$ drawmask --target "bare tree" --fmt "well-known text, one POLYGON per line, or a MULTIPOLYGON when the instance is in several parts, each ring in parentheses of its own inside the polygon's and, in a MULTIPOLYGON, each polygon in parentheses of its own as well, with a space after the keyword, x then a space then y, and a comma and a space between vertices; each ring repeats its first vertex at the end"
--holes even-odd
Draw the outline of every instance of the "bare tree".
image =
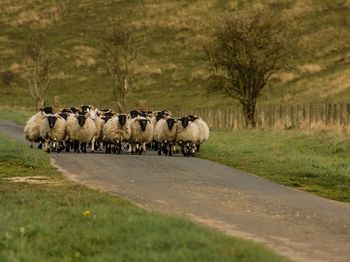
POLYGON ((124 113, 127 109, 127 101, 126 99, 129 92, 133 87, 134 73, 134 67, 139 55, 139 51, 137 47, 131 27, 127 26, 126 23, 120 20, 106 29, 102 35, 101 55, 108 72, 114 80, 113 97, 117 104, 117 110, 124 113))
POLYGON ((255 115, 257 99, 272 74, 286 65, 285 30, 284 23, 273 14, 260 10, 252 11, 248 11, 235 11, 224 19, 222 23, 215 29, 213 41, 206 48, 209 63, 211 90, 224 91, 226 95, 238 101, 242 105, 242 109, 245 119, 246 127, 256 127, 255 115))
POLYGON ((27 46, 26 52, 26 56, 24 66, 24 76, 27 81, 29 91, 31 96, 35 99, 36 103, 36 109, 40 108, 45 104, 44 97, 45 93, 50 86, 52 66, 53 64, 53 59, 49 57, 46 51, 43 40, 45 36, 37 34, 33 37, 27 46))

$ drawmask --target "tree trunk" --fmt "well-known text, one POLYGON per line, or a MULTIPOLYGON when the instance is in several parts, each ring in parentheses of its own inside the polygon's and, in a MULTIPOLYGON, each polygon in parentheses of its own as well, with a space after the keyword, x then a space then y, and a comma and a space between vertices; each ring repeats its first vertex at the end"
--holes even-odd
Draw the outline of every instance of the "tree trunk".
POLYGON ((255 112, 256 104, 254 101, 250 101, 246 103, 244 103, 242 104, 243 108, 242 109, 245 120, 245 127, 248 128, 255 128, 256 126, 255 112))
POLYGON ((44 99, 40 98, 37 98, 36 101, 36 109, 38 110, 44 106, 44 99))
POLYGON ((117 98, 117 111, 120 113, 125 113, 126 111, 126 98, 125 94, 121 93, 123 92, 118 92, 119 94, 117 98))

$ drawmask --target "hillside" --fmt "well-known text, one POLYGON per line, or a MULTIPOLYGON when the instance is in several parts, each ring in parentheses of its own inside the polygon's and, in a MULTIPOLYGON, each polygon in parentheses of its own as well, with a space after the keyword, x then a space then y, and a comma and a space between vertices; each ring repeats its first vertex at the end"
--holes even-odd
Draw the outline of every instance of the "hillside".
POLYGON ((203 47, 208 42, 210 31, 218 18, 232 8, 251 8, 256 5, 265 5, 291 18, 290 29, 291 33, 290 48, 294 56, 288 70, 274 75, 269 87, 264 90, 260 103, 321 102, 327 101, 344 102, 350 100, 350 0, 325 1, 321 0, 287 0, 283 1, 271 0, 247 1, 212 0, 189 0, 166 1, 156 0, 114 1, 92 0, 71 1, 39 0, 0 0, 0 51, 2 78, 0 82, 0 105, 32 107, 34 104, 27 90, 26 83, 21 77, 26 44, 34 31, 44 31, 47 35, 46 44, 55 55, 55 72, 51 87, 46 98, 48 102, 52 101, 54 95, 60 95, 63 104, 80 104, 85 102, 109 106, 113 105, 111 98, 113 81, 106 73, 98 59, 99 33, 114 17, 123 17, 135 29, 138 45, 143 50, 137 66, 137 76, 136 87, 129 97, 130 106, 136 106, 140 101, 152 108, 178 108, 227 107, 231 106, 231 100, 221 95, 208 95, 203 47))

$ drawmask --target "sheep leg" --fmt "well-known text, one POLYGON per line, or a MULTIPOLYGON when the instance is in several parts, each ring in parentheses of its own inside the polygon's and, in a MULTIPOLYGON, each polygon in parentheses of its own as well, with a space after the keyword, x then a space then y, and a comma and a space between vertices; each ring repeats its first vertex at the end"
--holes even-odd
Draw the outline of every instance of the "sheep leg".
POLYGON ((38 149, 42 149, 42 146, 43 142, 41 137, 39 140, 39 142, 38 149))
POLYGON ((31 142, 30 147, 31 148, 33 148, 33 144, 35 143, 31 142))
POLYGON ((147 143, 145 142, 142 143, 142 148, 143 152, 146 152, 146 147, 147 143))
POLYGON ((71 144, 69 140, 66 140, 65 143, 65 151, 68 152, 70 151, 70 144, 71 144))
POLYGON ((51 149, 50 151, 50 142, 51 141, 45 140, 44 144, 44 148, 47 153, 50 153, 51 149))
POLYGON ((91 152, 94 153, 95 151, 95 142, 96 138, 94 136, 91 142, 91 152))
POLYGON ((159 141, 159 143, 157 143, 158 155, 161 155, 161 149, 162 145, 159 141))

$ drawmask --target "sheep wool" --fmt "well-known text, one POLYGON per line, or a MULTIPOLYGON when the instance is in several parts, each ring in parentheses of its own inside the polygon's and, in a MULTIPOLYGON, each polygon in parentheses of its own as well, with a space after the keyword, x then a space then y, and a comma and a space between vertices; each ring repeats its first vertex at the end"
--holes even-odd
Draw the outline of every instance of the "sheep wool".
POLYGON ((118 119, 119 121, 118 116, 115 116, 110 119, 103 127, 103 132, 102 130, 103 136, 103 140, 106 141, 111 142, 115 142, 119 140, 121 142, 127 141, 130 139, 131 133, 130 125, 130 121, 126 121, 126 123, 122 126, 120 125, 118 119))
POLYGON ((153 137, 153 127, 149 119, 145 117, 139 116, 135 118, 130 120, 131 136, 129 140, 131 142, 137 142, 141 143, 145 142, 148 143, 152 141, 153 137), (140 122, 144 121, 144 120, 147 122, 144 132, 141 128, 140 123, 140 122))
POLYGON ((61 142, 65 140, 66 136, 66 121, 62 118, 57 115, 49 115, 47 116, 46 116, 40 128, 40 134, 42 138, 50 140, 54 140, 58 142, 61 142), (49 116, 54 116, 57 118, 55 124, 53 128, 50 128, 49 124, 48 119, 49 116))
POLYGON ((187 126, 185 127, 183 126, 181 121, 177 123, 177 131, 176 140, 177 142, 181 141, 186 142, 197 143, 197 142, 199 138, 199 130, 198 125, 190 121, 189 121, 187 126))
POLYGON ((154 131, 154 140, 158 142, 162 142, 166 140, 170 142, 174 142, 176 141, 177 127, 178 127, 176 123, 174 125, 172 129, 173 130, 170 130, 167 123, 167 119, 160 119, 156 124, 154 131))
POLYGON ((86 117, 85 123, 83 127, 80 126, 77 119, 75 117, 74 123, 73 120, 74 119, 70 119, 71 122, 68 124, 67 122, 67 126, 69 129, 69 135, 71 139, 76 140, 83 143, 87 143, 91 142, 95 135, 97 130, 95 122, 90 118, 86 117))
POLYGON ((40 128, 45 118, 45 116, 43 112, 40 111, 31 117, 29 119, 26 123, 24 130, 25 137, 28 141, 33 142, 37 142, 40 138, 40 128))

